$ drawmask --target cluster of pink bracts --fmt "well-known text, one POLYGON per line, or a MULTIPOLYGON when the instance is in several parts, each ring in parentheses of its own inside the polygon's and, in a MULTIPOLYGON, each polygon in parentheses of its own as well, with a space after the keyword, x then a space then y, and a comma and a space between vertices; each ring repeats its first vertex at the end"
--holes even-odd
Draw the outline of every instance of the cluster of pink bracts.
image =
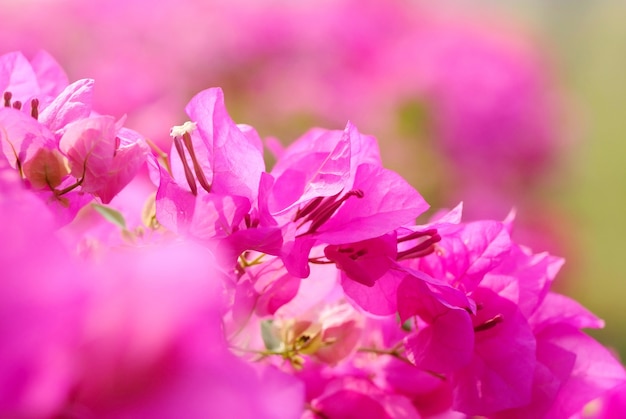
POLYGON ((0 417, 300 418, 399 418, 484 416, 510 418, 583 416, 584 406, 591 417, 611 414, 610 393, 626 382, 624 369, 608 350, 580 330, 601 327, 603 322, 569 298, 548 291, 564 260, 545 253, 535 253, 510 239, 514 220, 461 222, 462 206, 436 214, 427 224, 415 225, 415 219, 429 207, 420 194, 396 173, 382 167, 376 140, 349 123, 343 131, 312 129, 286 149, 268 142, 277 163, 266 172, 262 141, 252 127, 235 124, 227 114, 221 89, 200 91, 185 108, 190 120, 171 129, 172 148, 166 153, 112 117, 100 115, 91 108, 93 80, 70 83, 55 61, 43 52, 28 62, 19 52, 0 56, 0 138, 3 152, 0 161, 0 265, 0 417), (147 163, 150 181, 141 174, 147 163))

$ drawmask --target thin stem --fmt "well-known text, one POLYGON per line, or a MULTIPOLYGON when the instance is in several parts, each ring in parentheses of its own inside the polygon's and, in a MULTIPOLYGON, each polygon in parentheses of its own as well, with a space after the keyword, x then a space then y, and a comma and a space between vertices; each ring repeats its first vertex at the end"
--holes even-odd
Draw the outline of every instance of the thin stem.
POLYGON ((70 192, 82 184, 84 180, 84 176, 83 176, 75 183, 61 190, 54 190, 54 194, 58 197, 70 192))
POLYGON ((412 362, 400 353, 399 348, 395 347, 390 349, 386 349, 372 348, 363 347, 357 349, 358 352, 367 353, 373 353, 379 355, 389 355, 394 357, 401 361, 406 363, 412 366, 416 366, 412 362))
MULTIPOLYGON (((367 353, 373 353, 379 355, 389 355, 394 357, 401 361, 405 362, 414 367, 419 368, 404 356, 400 352, 402 344, 401 342, 390 349, 366 348, 360 348, 356 351, 367 353)), ((444 375, 430 370, 421 370, 424 372, 442 380, 445 381, 447 380, 444 375)))
POLYGON ((172 176, 172 172, 169 164, 167 152, 166 154, 158 145, 148 138, 144 138, 149 146, 158 156, 158 161, 164 166, 168 173, 172 176))
POLYGON ((251 261, 247 261, 244 256, 239 256, 239 260, 242 267, 245 268, 252 266, 254 266, 262 263, 262 260, 265 255, 266 254, 262 253, 260 255, 251 261))

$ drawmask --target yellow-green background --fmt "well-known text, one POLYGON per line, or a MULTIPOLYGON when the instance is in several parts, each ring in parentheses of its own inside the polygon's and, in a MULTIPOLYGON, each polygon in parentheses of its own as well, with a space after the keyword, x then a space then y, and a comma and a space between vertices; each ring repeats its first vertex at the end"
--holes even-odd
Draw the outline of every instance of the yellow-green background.
POLYGON ((566 271, 568 275, 567 291, 607 322, 606 329, 590 333, 619 350, 623 361, 626 357, 626 240, 626 1, 537 1, 529 3, 511 2, 497 6, 533 29, 553 60, 559 81, 569 96, 568 102, 570 117, 568 128, 572 130, 575 143, 568 156, 568 167, 562 171, 563 180, 550 188, 550 198, 574 223, 571 227, 571 237, 578 242, 580 260, 569 261, 576 269, 566 271))

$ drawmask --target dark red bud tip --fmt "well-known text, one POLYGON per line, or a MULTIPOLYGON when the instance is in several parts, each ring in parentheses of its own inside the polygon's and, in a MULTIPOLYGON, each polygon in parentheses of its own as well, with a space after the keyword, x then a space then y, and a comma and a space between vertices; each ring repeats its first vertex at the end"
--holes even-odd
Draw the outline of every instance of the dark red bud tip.
POLYGON ((31 100, 31 116, 36 119, 38 119, 39 113, 39 108, 38 110, 39 104, 39 100, 36 98, 35 98, 31 100))
POLYGON ((4 102, 4 106, 6 107, 10 107, 11 105, 12 93, 8 91, 6 91, 3 95, 4 102))

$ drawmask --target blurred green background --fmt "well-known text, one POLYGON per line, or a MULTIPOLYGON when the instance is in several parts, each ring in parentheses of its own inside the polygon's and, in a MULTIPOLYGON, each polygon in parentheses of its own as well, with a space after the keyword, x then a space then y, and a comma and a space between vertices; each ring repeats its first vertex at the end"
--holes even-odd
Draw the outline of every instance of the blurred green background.
POLYGON ((570 152, 562 180, 548 189, 548 197, 571 219, 571 239, 576 241, 580 260, 568 260, 565 279, 567 284, 560 283, 560 288, 572 295, 607 322, 606 328, 591 334, 619 351, 623 362, 626 358, 626 244, 624 240, 626 236, 626 87, 625 75, 626 61, 626 3, 618 1, 558 1, 542 2, 537 1, 529 3, 513 2, 502 4, 489 3, 489 7, 496 7, 520 20, 523 24, 533 28, 554 61, 558 79, 569 98, 570 125, 575 143, 570 152))

